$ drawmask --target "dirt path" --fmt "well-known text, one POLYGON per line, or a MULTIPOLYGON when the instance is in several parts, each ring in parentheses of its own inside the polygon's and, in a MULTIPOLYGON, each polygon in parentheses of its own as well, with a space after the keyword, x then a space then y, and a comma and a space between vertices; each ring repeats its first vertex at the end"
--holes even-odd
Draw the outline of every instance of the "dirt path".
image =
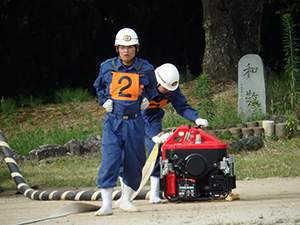
MULTIPOLYGON (((165 202, 165 204, 150 205, 147 200, 137 200, 133 203, 140 208, 142 212, 134 213, 127 213, 118 209, 114 209, 114 215, 103 217, 95 217, 93 212, 76 214, 35 223, 40 225, 57 224, 69 225, 74 224, 104 225, 109 224, 117 225, 118 224, 141 225, 156 224, 171 225, 184 224, 190 225, 197 224, 233 224, 286 224, 290 225, 295 224, 300 224, 300 177, 295 178, 273 178, 237 181, 237 188, 232 192, 239 195, 241 200, 229 201, 210 201, 182 203, 173 203, 165 202)), ((16 224, 31 220, 47 217, 62 207, 74 203, 74 201, 34 201, 20 195, 18 196, 0 196, 0 225, 9 225, 16 224)), ((101 202, 88 201, 87 203, 100 206, 101 202)))

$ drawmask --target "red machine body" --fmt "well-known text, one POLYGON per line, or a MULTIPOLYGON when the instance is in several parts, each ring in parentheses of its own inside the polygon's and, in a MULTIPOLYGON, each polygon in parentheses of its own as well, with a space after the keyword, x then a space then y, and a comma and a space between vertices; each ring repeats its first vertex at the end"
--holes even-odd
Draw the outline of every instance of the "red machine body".
POLYGON ((180 126, 176 129, 168 140, 162 145, 162 158, 160 162, 161 168, 161 189, 170 201, 185 200, 196 200, 219 199, 226 198, 233 188, 235 188, 234 159, 234 155, 227 155, 227 143, 205 132, 199 128, 194 127, 188 126, 180 126))

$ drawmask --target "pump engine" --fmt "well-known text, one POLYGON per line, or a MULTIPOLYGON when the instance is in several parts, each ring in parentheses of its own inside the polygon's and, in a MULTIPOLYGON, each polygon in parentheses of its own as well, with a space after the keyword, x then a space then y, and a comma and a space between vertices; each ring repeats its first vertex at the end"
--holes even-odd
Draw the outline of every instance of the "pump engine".
POLYGON ((236 182, 234 168, 235 158, 233 154, 227 154, 227 144, 216 137, 205 132, 201 129, 196 127, 188 126, 179 126, 162 146, 162 157, 160 158, 161 184, 161 190, 169 201, 192 201, 218 199, 225 199, 228 195, 236 186, 236 182))

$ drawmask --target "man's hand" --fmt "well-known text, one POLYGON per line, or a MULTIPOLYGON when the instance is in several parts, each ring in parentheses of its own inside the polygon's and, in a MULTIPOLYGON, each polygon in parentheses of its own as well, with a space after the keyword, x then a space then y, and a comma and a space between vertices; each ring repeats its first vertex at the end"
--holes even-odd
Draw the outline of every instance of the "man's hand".
POLYGON ((196 126, 207 127, 208 125, 208 121, 205 119, 197 118, 195 121, 195 123, 198 125, 196 126))
POLYGON ((157 144, 161 144, 162 142, 162 141, 161 137, 157 136, 153 136, 155 137, 152 137, 152 141, 157 144))
POLYGON ((166 142, 166 141, 171 135, 168 133, 166 133, 161 136, 162 142, 162 143, 166 142))
POLYGON ((144 98, 142 101, 141 106, 140 104, 140 109, 143 110, 147 109, 148 105, 149 107, 149 102, 147 98, 144 98))
POLYGON ((113 110, 113 101, 110 99, 108 99, 103 105, 103 106, 107 112, 112 112, 113 110))
POLYGON ((168 133, 166 133, 161 136, 156 136, 152 137, 153 142, 157 144, 161 144, 165 142, 170 136, 170 134, 168 133))

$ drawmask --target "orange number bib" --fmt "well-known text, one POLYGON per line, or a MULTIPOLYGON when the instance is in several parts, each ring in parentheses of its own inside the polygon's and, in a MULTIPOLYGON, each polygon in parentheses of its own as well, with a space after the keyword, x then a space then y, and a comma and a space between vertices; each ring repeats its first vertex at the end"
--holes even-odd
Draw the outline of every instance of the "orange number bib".
POLYGON ((138 99, 140 90, 139 89, 139 74, 130 73, 112 72, 113 75, 112 82, 110 85, 110 93, 112 98, 116 100, 129 100, 134 101, 138 99))

